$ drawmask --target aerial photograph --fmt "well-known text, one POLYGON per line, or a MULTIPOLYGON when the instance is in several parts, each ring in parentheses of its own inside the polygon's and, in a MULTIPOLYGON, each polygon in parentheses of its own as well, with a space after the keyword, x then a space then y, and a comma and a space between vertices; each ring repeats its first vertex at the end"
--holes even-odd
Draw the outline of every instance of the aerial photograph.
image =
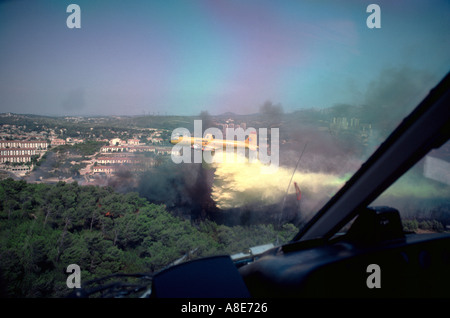
POLYGON ((70 299, 70 304, 80 298, 148 298, 141 303, 159 304, 158 299, 174 299, 167 312, 211 314, 245 312, 272 313, 283 304, 294 310, 300 301, 340 300, 449 299, 450 295, 450 2, 444 0, 363 1, 359 0, 130 0, 2 0, 0 6, 0 296, 3 301, 22 299, 70 299))

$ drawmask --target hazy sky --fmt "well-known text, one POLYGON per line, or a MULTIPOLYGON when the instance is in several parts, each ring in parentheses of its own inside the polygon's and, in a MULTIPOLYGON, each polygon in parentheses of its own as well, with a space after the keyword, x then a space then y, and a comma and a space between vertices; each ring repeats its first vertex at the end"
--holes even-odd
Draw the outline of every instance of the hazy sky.
POLYGON ((428 82, 422 84, 427 91, 450 70, 450 4, 449 0, 437 1, 380 1, 196 0, 127 1, 109 0, 33 0, 0 1, 0 112, 28 113, 50 115, 118 115, 167 114, 197 115, 203 109, 215 114, 231 111, 239 113, 254 113, 267 100, 281 104, 285 111, 313 107, 327 107, 337 103, 361 104, 365 102, 372 85, 380 81, 389 69, 408 70, 408 76, 414 76, 415 72, 428 74, 428 82), (366 8, 371 3, 378 3, 381 9, 381 29, 368 29, 366 8), (81 7, 81 29, 68 29, 66 7, 73 2, 81 7))

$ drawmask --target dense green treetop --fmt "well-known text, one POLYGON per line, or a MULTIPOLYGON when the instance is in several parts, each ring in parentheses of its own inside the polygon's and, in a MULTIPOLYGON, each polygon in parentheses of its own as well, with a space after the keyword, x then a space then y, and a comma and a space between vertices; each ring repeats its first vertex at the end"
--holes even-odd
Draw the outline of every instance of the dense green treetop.
POLYGON ((257 225, 249 227, 238 226, 230 227, 206 220, 199 224, 171 215, 164 206, 150 203, 133 192, 122 194, 114 192, 111 187, 81 186, 76 183, 35 184, 5 179, 0 181, 0 297, 65 297, 72 291, 66 287, 66 267, 71 264, 78 264, 81 269, 82 280, 86 281, 116 273, 157 272, 184 255, 189 254, 193 257, 238 253, 254 245, 288 241, 297 231, 293 225, 287 225, 281 230, 275 230, 272 225, 257 225))

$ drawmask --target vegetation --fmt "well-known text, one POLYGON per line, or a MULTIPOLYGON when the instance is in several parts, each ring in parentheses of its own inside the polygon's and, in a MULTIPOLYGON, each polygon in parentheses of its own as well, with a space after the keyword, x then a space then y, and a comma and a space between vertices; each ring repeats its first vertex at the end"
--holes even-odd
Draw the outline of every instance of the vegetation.
POLYGON ((76 183, 34 184, 9 179, 0 180, 0 287, 0 295, 7 297, 65 297, 70 291, 66 285, 67 275, 65 271, 68 265, 77 264, 81 267, 82 282, 116 273, 154 272, 160 270, 175 260, 190 252, 195 251, 194 257, 241 252, 251 246, 268 243, 282 243, 292 238, 296 231, 295 227, 289 223, 279 232, 270 225, 241 226, 229 227, 209 221, 205 221, 195 225, 189 221, 173 216, 165 210, 165 206, 152 204, 135 193, 119 194, 108 187, 80 186, 76 183))
POLYGON ((444 232, 445 228, 443 224, 437 220, 422 220, 418 221, 417 219, 404 219, 406 220, 402 220, 404 230, 408 232, 418 232, 422 231, 435 232, 444 232))
POLYGON ((89 156, 93 155, 100 150, 100 148, 106 144, 105 142, 95 141, 86 141, 86 142, 74 144, 75 145, 62 145, 52 149, 55 152, 61 153, 68 152, 72 154, 74 154, 84 156, 89 156))

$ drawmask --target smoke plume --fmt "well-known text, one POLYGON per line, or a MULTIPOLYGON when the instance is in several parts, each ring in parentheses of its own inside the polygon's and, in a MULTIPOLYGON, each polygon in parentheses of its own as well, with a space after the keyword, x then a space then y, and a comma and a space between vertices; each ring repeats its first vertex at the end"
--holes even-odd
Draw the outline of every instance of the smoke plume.
POLYGON ((212 171, 202 168, 202 164, 197 164, 193 163, 187 164, 176 164, 170 161, 168 161, 163 164, 152 169, 142 174, 139 181, 138 187, 138 191, 140 195, 146 198, 151 202, 164 204, 172 211, 178 214, 190 216, 194 219, 207 217, 209 212, 214 211, 214 203, 211 199, 210 194, 212 179, 212 171))

